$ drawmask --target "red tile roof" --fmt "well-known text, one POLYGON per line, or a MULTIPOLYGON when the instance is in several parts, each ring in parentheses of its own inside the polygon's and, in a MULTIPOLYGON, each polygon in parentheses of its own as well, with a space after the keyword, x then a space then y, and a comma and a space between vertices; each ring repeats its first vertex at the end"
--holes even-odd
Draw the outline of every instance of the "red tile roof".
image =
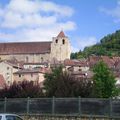
POLYGON ((37 69, 26 69, 20 70, 12 74, 25 74, 38 73, 43 73, 43 74, 51 72, 50 69, 46 68, 41 68, 37 69))
POLYGON ((20 70, 14 73, 15 74, 27 74, 36 73, 40 73, 39 69, 22 69, 24 70, 20 70))
POLYGON ((75 60, 71 60, 67 59, 65 60, 64 61, 64 65, 67 66, 78 66, 83 67, 88 66, 88 65, 87 61, 83 60, 85 61, 75 60))
POLYGON ((40 53, 50 53, 51 47, 51 42, 23 42, 17 43, 18 42, 14 43, 0 43, 0 53, 1 55, 6 54, 25 54, 40 53))
POLYGON ((66 37, 63 31, 61 31, 58 35, 57 37, 66 37))
POLYGON ((110 67, 108 68, 113 68, 114 66, 115 61, 111 58, 108 56, 90 56, 88 60, 90 67, 92 67, 98 62, 102 60, 103 61, 110 67))

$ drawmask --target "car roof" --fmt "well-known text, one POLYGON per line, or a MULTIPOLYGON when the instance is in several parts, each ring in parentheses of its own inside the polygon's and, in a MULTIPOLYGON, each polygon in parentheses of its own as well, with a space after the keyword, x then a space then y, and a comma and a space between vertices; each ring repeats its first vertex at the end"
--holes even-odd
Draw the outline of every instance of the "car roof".
POLYGON ((19 116, 17 114, 5 113, 0 113, 0 115, 10 115, 19 116))

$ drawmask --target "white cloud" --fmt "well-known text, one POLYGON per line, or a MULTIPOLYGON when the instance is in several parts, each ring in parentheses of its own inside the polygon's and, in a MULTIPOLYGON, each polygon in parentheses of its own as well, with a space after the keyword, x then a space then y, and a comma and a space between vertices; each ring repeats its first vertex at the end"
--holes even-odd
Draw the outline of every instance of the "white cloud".
POLYGON ((39 4, 41 3, 37 2, 37 0, 32 1, 30 0, 10 0, 10 2, 6 7, 5 9, 16 12, 17 13, 26 14, 30 14, 35 13, 39 11, 39 4))
POLYGON ((116 7, 112 9, 108 9, 103 7, 100 8, 100 11, 104 13, 113 17, 114 17, 114 22, 120 22, 120 0, 118 0, 117 3, 116 7))
MULTIPOLYGON (((46 29, 46 27, 40 27, 32 29, 33 28, 26 28, 22 29, 10 34, 3 34, 2 32, 3 37, 1 38, 0 39, 4 39, 10 41, 10 42, 15 41, 17 40, 18 42, 21 41, 21 42, 28 41, 50 41, 53 39, 51 38, 57 36, 57 35, 60 31, 63 26, 62 26, 58 24, 54 24, 53 26, 49 26, 48 28, 48 25, 46 29)), ((64 29, 65 31, 70 30, 72 30, 74 28, 74 24, 72 23, 68 23, 70 22, 64 24, 64 29), (71 28, 69 27, 70 25, 71 27, 71 28)))
POLYGON ((97 43, 99 41, 95 38, 97 37, 91 36, 87 37, 80 37, 76 38, 75 42, 76 40, 76 44, 75 44, 73 48, 72 46, 72 51, 75 52, 81 50, 83 50, 85 47, 93 45, 97 43))
POLYGON ((66 30, 64 31, 75 30, 76 28, 76 24, 72 21, 68 20, 68 18, 72 16, 74 12, 74 11, 71 7, 63 5, 60 5, 50 1, 40 0, 10 0, 10 1, 7 5, 0 7, 0 24, 1 30, 0 35, 1 33, 2 37, 0 37, 0 41, 4 39, 6 42, 6 40, 11 41, 42 41, 46 40, 48 41, 52 39, 50 38, 56 36, 61 29, 66 30), (64 23, 62 20, 63 16, 64 18, 64 23))
POLYGON ((45 2, 41 2, 40 9, 47 12, 49 11, 50 12, 54 12, 63 16, 63 15, 66 16, 71 16, 73 14, 74 10, 67 6, 64 6, 58 5, 52 2, 47 2, 49 1, 45 2))

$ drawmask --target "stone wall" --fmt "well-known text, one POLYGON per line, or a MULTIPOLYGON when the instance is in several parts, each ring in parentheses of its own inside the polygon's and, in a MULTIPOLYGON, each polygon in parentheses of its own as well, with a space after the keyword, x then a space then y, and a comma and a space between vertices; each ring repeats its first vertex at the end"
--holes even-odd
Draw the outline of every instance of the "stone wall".
MULTIPOLYGON (((94 117, 88 116, 90 117, 85 116, 87 117, 73 116, 56 116, 42 115, 33 115, 31 116, 23 116, 21 117, 25 120, 110 120, 110 118, 102 118, 94 117)), ((117 120, 117 119, 116 118, 116 120, 117 120)), ((118 120, 119 120, 119 119, 118 118, 118 120)))
POLYGON ((70 42, 68 38, 66 37, 62 38, 54 37, 52 42, 51 45, 51 60, 53 58, 57 58, 55 59, 62 61, 66 59, 70 59, 71 50, 70 46, 70 42))
POLYGON ((48 61, 50 57, 50 53, 45 53, 43 54, 22 54, 8 55, 0 55, 1 60, 11 60, 15 58, 16 59, 19 61, 30 62, 28 63, 42 62, 48 61))

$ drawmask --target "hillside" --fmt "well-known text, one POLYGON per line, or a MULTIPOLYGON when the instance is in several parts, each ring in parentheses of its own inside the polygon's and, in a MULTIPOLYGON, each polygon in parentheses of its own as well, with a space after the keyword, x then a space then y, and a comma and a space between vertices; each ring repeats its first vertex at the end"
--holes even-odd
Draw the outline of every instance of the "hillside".
POLYGON ((114 33, 108 35, 104 37, 100 40, 100 43, 98 43, 92 46, 88 47, 87 47, 84 49, 82 54, 84 55, 82 56, 86 56, 86 57, 93 54, 96 55, 101 55, 116 56, 120 56, 120 30, 119 30, 114 33))
POLYGON ((71 59, 78 59, 90 56, 91 55, 95 55, 100 56, 100 55, 115 56, 120 56, 120 30, 117 30, 115 33, 109 34, 101 39, 100 42, 92 46, 84 48, 84 49, 85 50, 74 53, 71 54, 71 59))

